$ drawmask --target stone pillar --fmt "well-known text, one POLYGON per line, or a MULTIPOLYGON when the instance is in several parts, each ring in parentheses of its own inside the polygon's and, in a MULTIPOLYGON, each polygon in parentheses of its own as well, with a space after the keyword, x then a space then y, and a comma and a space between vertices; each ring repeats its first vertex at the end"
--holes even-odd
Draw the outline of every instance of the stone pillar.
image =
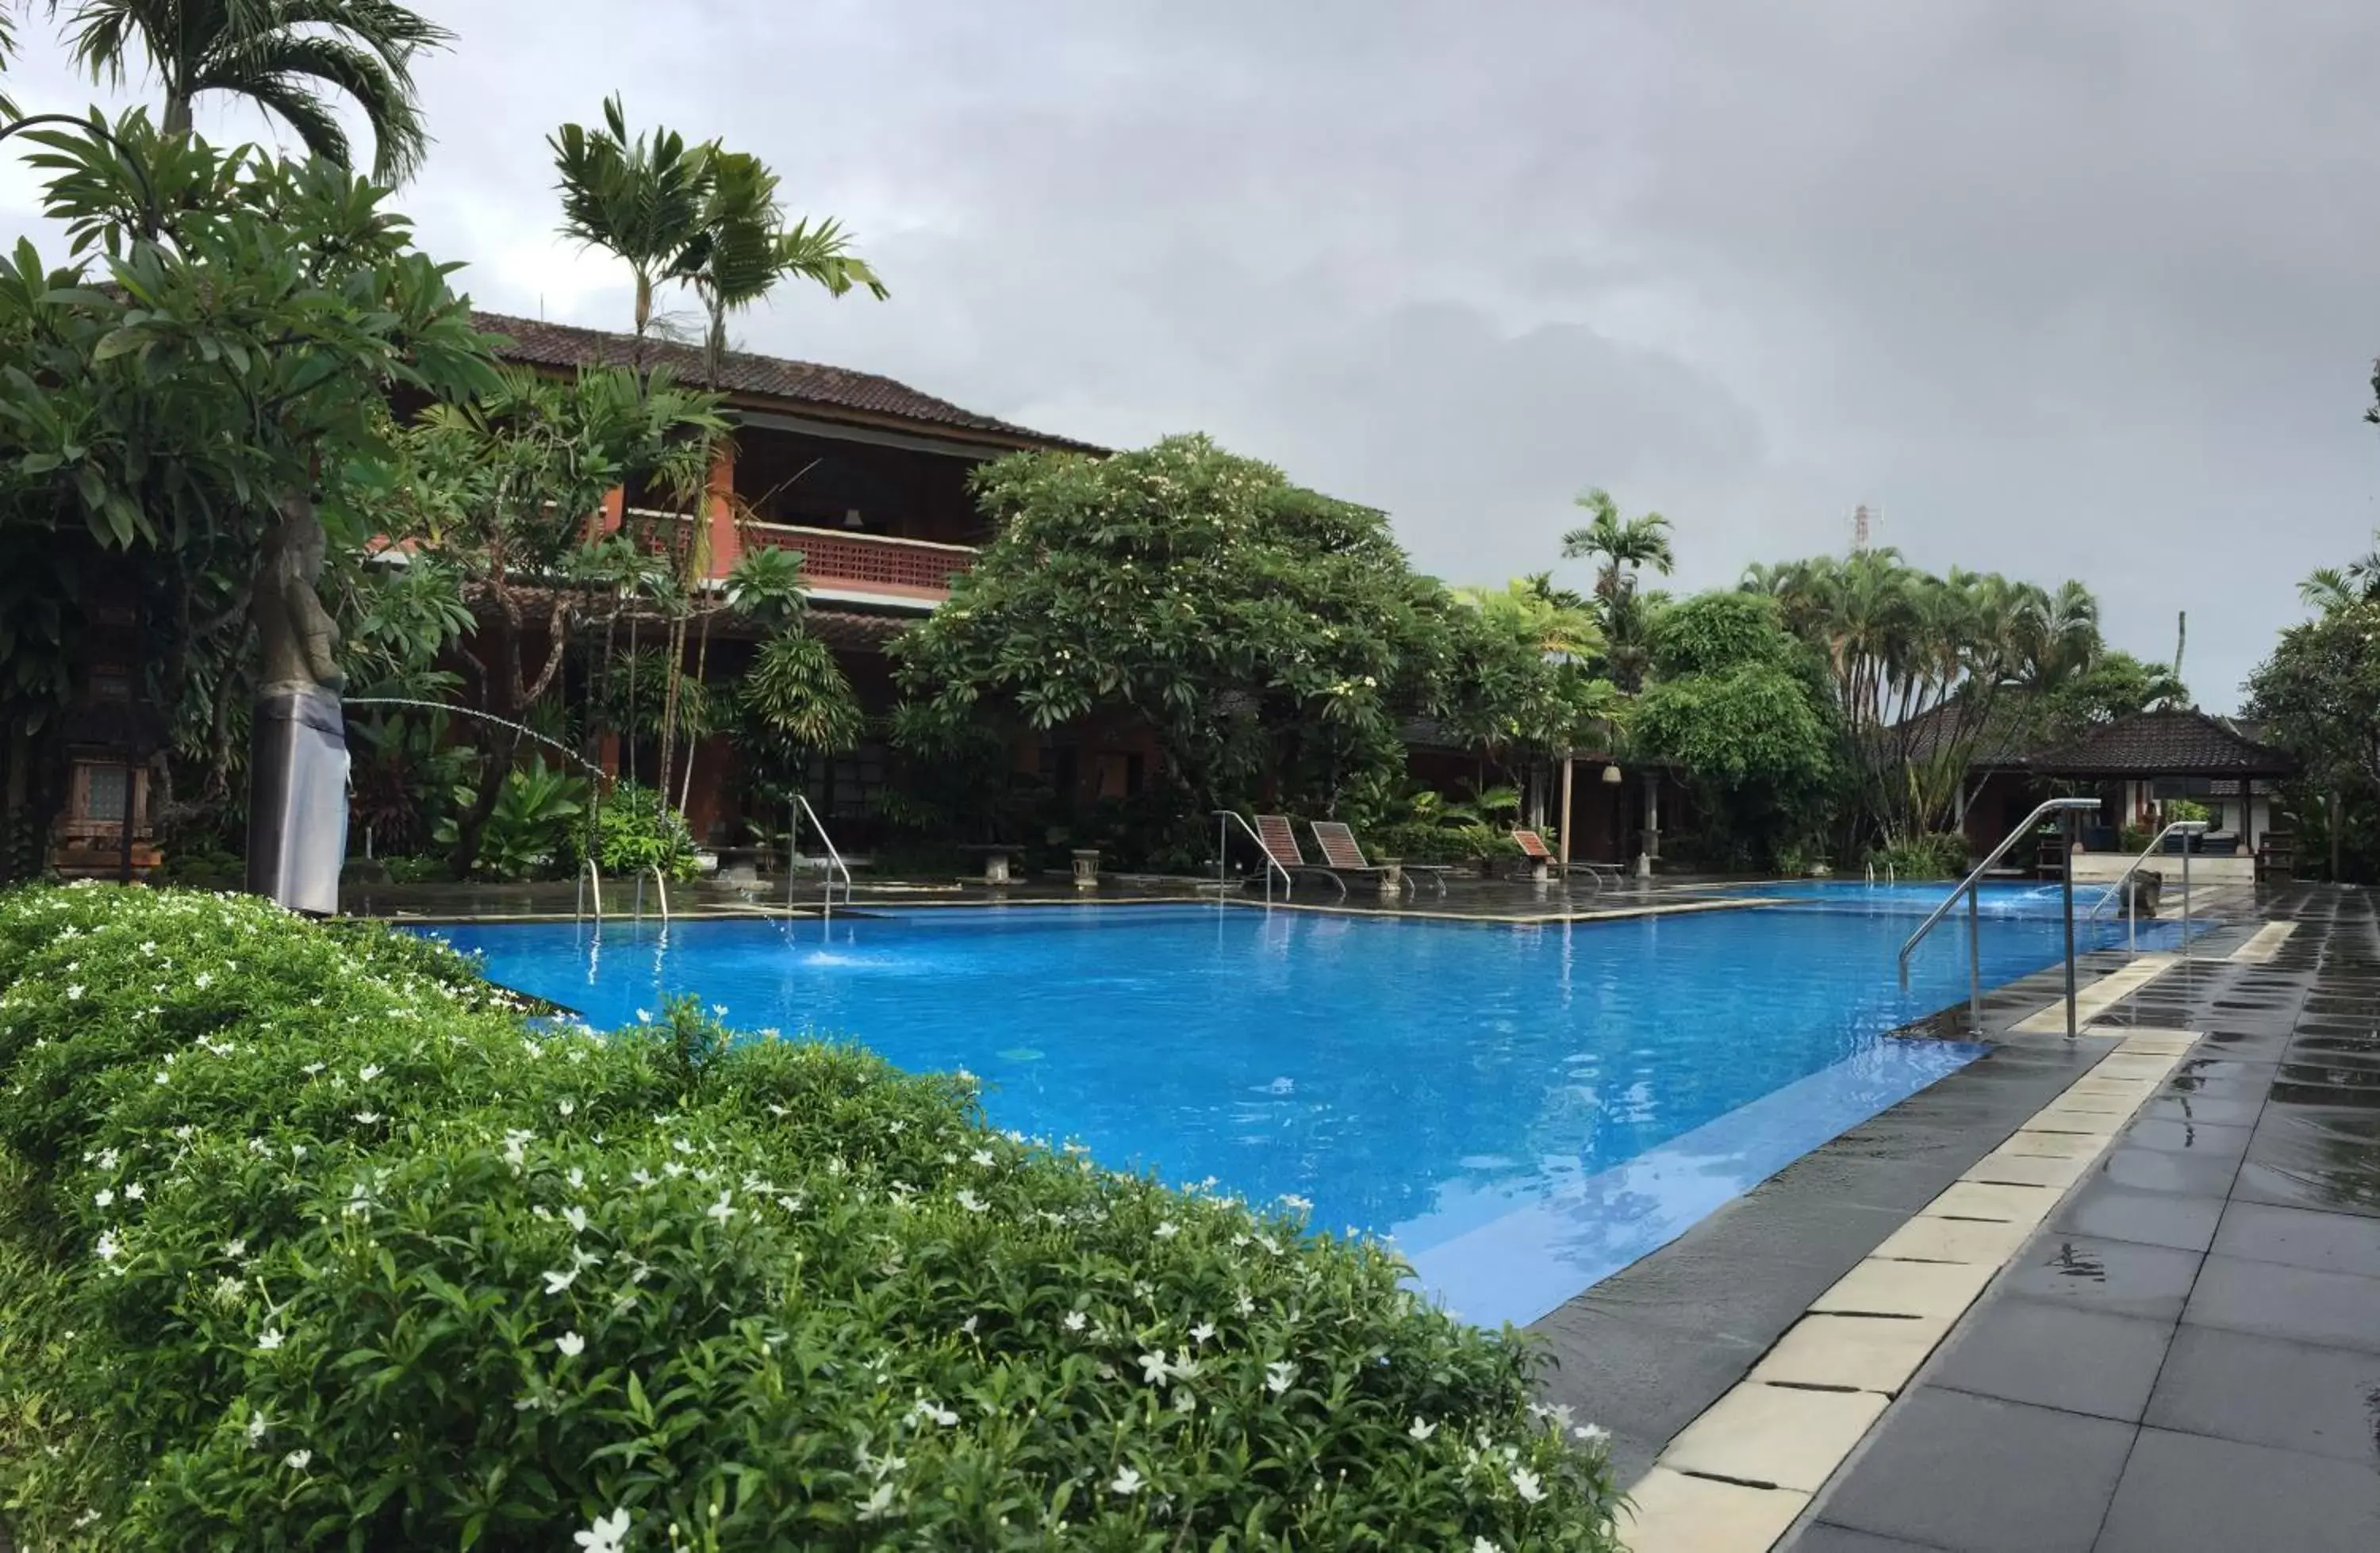
POLYGON ((1384 857, 1378 860, 1379 874, 1379 892, 1384 899, 1397 899, 1402 897, 1403 885, 1401 857, 1384 857))

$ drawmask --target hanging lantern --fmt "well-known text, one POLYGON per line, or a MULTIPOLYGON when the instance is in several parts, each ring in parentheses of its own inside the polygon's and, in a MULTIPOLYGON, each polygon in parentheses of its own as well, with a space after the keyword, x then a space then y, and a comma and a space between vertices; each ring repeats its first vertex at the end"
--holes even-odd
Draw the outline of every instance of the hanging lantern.
POLYGON ((1621 783, 1623 777, 1621 768, 1615 763, 1609 763, 1602 769, 1601 781, 1607 785, 1617 785, 1621 783))

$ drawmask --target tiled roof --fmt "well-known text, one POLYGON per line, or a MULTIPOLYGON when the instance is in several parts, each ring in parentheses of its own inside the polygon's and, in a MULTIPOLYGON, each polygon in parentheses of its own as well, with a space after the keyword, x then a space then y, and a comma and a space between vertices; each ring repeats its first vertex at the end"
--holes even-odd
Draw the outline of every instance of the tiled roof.
POLYGON ((1970 769, 2021 765, 2025 738, 2023 718, 2003 703, 1988 708, 1977 726, 1966 703, 1955 698, 1897 725, 1889 735, 1914 762, 1930 762, 1941 757, 1946 746, 1962 737, 1971 741, 1967 762, 1970 769))
POLYGON ((2028 769, 2047 775, 2128 777, 2202 775, 2244 775, 2284 776, 2295 773, 2299 763, 2286 752, 2252 740, 2213 716, 2193 710, 2148 711, 2119 719, 2064 746, 2030 757, 2023 762, 2028 769))
MULTIPOLYGON (((716 382, 708 380, 700 348, 649 337, 643 349, 648 365, 667 365, 679 381, 812 409, 905 421, 924 429, 959 432, 1002 446, 1064 448, 1100 453, 1094 445, 1037 431, 967 410, 883 376, 835 367, 741 352, 727 352, 716 382)), ((475 310, 472 322, 483 332, 505 336, 511 343, 497 353, 505 360, 534 366, 572 367, 586 364, 629 365, 636 358, 632 335, 475 310)))
POLYGON ((811 608, 804 613, 804 631, 832 648, 849 651, 881 651, 886 642, 917 624, 921 617, 911 615, 873 614, 811 608))

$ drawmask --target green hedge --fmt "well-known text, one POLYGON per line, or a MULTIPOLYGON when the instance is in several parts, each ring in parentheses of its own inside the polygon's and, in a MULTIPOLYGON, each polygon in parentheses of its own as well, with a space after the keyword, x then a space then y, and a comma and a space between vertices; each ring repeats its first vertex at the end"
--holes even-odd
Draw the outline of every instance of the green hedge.
POLYGON ((688 1002, 615 1037, 537 1025, 443 947, 375 928, 310 927, 252 900, 100 886, 0 895, 0 1500, 21 1547, 132 1548, 1198 1547, 1613 1548, 1614 1494, 1594 1434, 1532 1405, 1528 1351, 1427 1310, 1387 1253, 1209 1195, 1181 1194, 985 1127, 965 1078, 907 1077, 853 1048, 765 1039, 736 1044, 688 1002))

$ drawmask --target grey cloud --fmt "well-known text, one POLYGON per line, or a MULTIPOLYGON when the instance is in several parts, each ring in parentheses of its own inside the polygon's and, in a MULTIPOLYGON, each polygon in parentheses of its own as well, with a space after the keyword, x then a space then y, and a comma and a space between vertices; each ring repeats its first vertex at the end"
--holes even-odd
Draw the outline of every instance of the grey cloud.
MULTIPOLYGON (((800 207, 846 217, 895 287, 888 305, 792 294, 742 326, 747 345, 887 371, 981 409, 1111 443, 1203 428, 1321 488, 1387 507, 1422 565, 1479 581, 1551 564, 1573 491, 1597 482, 1679 524, 1682 586, 1729 581, 1745 562, 1844 544, 1854 503, 1881 504, 1884 538, 1922 560, 2091 581, 2120 644, 2163 655, 2176 608, 2193 613, 2189 678, 2218 708, 2296 608, 2296 577, 2361 544, 2373 520, 2374 431, 2361 424, 2380 306, 2363 273, 2380 240, 2368 147, 2380 142, 2380 18, 2346 0, 2101 0, 1585 1, 1573 4, 1090 0, 628 6, 621 0, 426 0, 462 37, 420 72, 440 147, 407 200, 433 251, 476 261, 468 282, 486 304, 617 327, 626 316, 625 277, 557 240, 543 135, 621 87, 633 119, 722 138, 771 158, 800 207)), ((20 97, 88 99, 39 46, 11 79, 20 97)))

